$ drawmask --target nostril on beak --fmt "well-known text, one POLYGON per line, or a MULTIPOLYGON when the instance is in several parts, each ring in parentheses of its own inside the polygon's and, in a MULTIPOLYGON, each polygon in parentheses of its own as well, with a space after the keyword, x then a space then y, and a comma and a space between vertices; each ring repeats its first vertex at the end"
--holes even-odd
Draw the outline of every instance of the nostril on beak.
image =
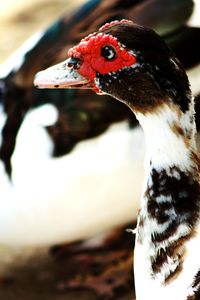
POLYGON ((77 58, 70 58, 67 64, 67 66, 68 68, 79 69, 81 65, 81 60, 77 58))

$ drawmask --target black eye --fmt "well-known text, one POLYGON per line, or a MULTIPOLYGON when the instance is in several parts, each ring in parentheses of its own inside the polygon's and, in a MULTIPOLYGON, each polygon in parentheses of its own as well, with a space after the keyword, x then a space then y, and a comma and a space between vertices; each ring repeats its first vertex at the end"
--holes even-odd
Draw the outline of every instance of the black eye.
POLYGON ((101 50, 101 55, 107 60, 112 60, 116 57, 116 53, 114 48, 112 46, 108 45, 106 46, 104 46, 101 50))

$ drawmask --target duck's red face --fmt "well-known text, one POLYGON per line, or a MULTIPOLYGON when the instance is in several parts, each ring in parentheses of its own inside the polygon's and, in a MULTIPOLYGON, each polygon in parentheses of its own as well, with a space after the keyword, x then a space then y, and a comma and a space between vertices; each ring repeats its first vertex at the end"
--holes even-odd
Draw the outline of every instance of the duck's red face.
POLYGON ((35 85, 41 88, 90 88, 97 92, 101 92, 99 87, 96 83, 97 79, 97 74, 103 75, 117 72, 119 70, 136 64, 137 60, 132 50, 129 50, 123 45, 113 36, 111 34, 107 34, 101 31, 117 24, 131 22, 126 20, 116 21, 106 24, 100 28, 98 32, 91 34, 85 38, 77 45, 72 48, 68 51, 68 55, 69 59, 62 63, 37 74, 35 80, 35 85))
POLYGON ((107 74, 111 72, 115 72, 121 69, 135 64, 136 62, 136 58, 132 52, 128 52, 126 48, 118 42, 116 38, 111 35, 105 34, 101 32, 89 36, 84 39, 76 46, 69 50, 68 55, 70 57, 73 59, 78 59, 80 63, 80 66, 77 72, 90 80, 94 80, 96 78, 96 74, 99 73, 103 75, 107 74))
POLYGON ((106 93, 123 102, 135 109, 139 111, 149 111, 160 105, 161 99, 172 99, 184 110, 188 109, 188 100, 185 96, 189 91, 188 80, 182 67, 174 55, 161 38, 153 31, 136 24, 130 21, 124 20, 109 23, 100 28, 98 32, 91 34, 85 38, 68 52, 69 59, 60 64, 50 68, 37 74, 35 78, 35 85, 41 88, 65 88, 92 89, 98 93, 106 93))

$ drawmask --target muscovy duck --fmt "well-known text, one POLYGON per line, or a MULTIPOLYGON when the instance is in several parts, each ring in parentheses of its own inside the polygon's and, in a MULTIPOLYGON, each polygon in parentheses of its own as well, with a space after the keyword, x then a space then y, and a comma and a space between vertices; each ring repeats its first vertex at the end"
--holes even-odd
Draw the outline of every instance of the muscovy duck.
MULTIPOLYGON (((152 30, 127 20, 121 20, 105 24, 96 32, 90 34, 68 52, 69 59, 58 65, 36 74, 35 85, 40 88, 49 88, 90 89, 101 95, 108 94, 117 100, 126 104, 138 119, 144 131, 146 140, 145 177, 141 205, 136 228, 136 241, 134 255, 134 266, 136 294, 138 300, 151 299, 163 299, 192 300, 199 299, 200 291, 199 277, 200 269, 200 260, 199 256, 200 246, 199 240, 200 206, 200 184, 199 175, 200 161, 197 154, 195 138, 196 131, 194 116, 194 103, 188 79, 183 67, 175 55, 159 36, 152 30)), ((121 141, 119 136, 119 146, 121 141)))
MULTIPOLYGON (((72 15, 63 17, 45 32, 33 37, 18 54, 1 68, 2 77, 1 84, 1 128, 2 134, 0 154, 1 160, 1 178, 3 194, 0 203, 0 243, 18 245, 44 245, 87 238, 105 230, 132 220, 136 214, 143 176, 142 167, 144 144, 142 133, 134 118, 131 119, 129 111, 105 95, 102 99, 87 91, 39 91, 32 89, 32 81, 35 72, 50 65, 64 58, 66 51, 83 36, 107 21, 121 17, 131 18, 142 24, 151 26, 166 37, 169 42, 181 57, 188 67, 192 66, 198 57, 185 55, 182 46, 199 33, 197 29, 185 27, 193 8, 192 0, 162 1, 93 1, 88 2, 79 10, 72 15), (109 203, 113 210, 105 210, 109 203), (131 155, 131 148, 135 150, 135 156, 131 155), (127 202, 126 207, 122 204, 121 199, 127 202), (120 134, 121 144, 117 145, 120 134), (131 182, 136 186, 132 190, 131 182), (135 165, 134 169, 129 167, 135 165)), ((195 41, 195 50, 198 48, 195 41)))

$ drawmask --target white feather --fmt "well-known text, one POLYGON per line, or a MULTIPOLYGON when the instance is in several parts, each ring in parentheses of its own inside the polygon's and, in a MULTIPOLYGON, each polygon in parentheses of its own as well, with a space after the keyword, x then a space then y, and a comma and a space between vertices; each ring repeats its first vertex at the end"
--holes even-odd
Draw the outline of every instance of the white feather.
POLYGON ((15 150, 12 159, 12 184, 8 179, 1 163, 1 184, 3 179, 8 183, 0 199, 0 244, 11 245, 50 245, 54 243, 74 241, 80 239, 85 239, 121 224, 135 220, 137 213, 143 175, 142 163, 144 155, 144 139, 140 128, 130 130, 127 123, 123 122, 113 125, 101 136, 81 142, 69 154, 59 158, 51 158, 52 143, 44 127, 55 122, 57 115, 56 109, 49 104, 31 111, 27 114, 18 133, 15 150))

